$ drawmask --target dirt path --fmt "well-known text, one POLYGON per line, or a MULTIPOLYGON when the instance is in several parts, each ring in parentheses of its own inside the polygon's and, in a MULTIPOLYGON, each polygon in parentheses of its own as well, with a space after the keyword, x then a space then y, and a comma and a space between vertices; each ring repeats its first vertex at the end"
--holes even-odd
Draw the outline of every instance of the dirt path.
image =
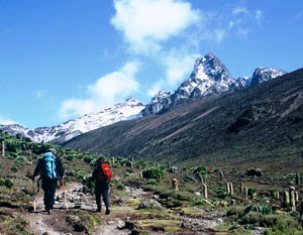
MULTIPOLYGON (((86 234, 83 232, 77 232, 73 226, 67 221, 66 222, 67 215, 71 214, 73 217, 74 212, 80 209, 88 212, 89 213, 95 213, 96 207, 93 199, 90 195, 86 195, 80 191, 82 191, 82 185, 78 183, 72 183, 67 185, 66 190, 67 204, 68 210, 66 210, 66 203, 64 197, 64 191, 60 190, 57 190, 56 195, 56 201, 54 208, 50 216, 44 211, 43 196, 41 191, 36 197, 36 212, 22 214, 22 216, 28 223, 27 229, 32 233, 36 235, 41 235, 46 232, 50 235, 75 234, 86 234)), ((124 229, 124 232, 121 228, 125 227, 125 222, 122 220, 113 216, 107 216, 99 214, 101 221, 103 221, 102 225, 97 227, 95 234, 114 235, 126 235, 130 233, 130 230, 124 229)))
MULTIPOLYGON (((63 195, 64 191, 60 190, 57 190, 56 195, 56 202, 53 210, 51 215, 47 214, 44 209, 43 198, 43 192, 39 192, 39 193, 35 198, 36 212, 29 213, 22 215, 25 220, 28 221, 28 230, 35 234, 42 234, 46 232, 51 235, 67 234, 72 231, 69 224, 65 220, 66 213, 65 202, 63 195)), ((77 190, 81 189, 81 185, 77 183, 73 183, 66 186, 66 191, 67 197, 73 193, 73 191, 77 191, 77 190)), ((68 207, 71 208, 75 206, 75 203, 68 202, 68 207)), ((76 232, 72 234, 77 234, 76 232)))
MULTIPOLYGON (((62 189, 56 192, 56 203, 51 215, 48 215, 44 210, 42 191, 36 198, 37 211, 20 215, 28 222, 27 230, 34 234, 41 235, 47 232, 48 235, 75 234, 85 234, 85 231, 78 231, 69 220, 81 220, 83 213, 94 216, 98 216, 101 220, 102 224, 98 226, 93 234, 108 235, 127 235, 131 233, 131 226, 128 224, 139 224, 150 219, 157 219, 157 215, 147 214, 146 216, 142 210, 142 216, 140 210, 136 210, 137 205, 128 204, 126 201, 136 202, 144 200, 151 200, 155 201, 152 193, 147 193, 140 189, 126 187, 125 189, 126 197, 120 205, 116 204, 113 205, 111 215, 107 216, 102 213, 98 213, 94 212, 96 208, 95 202, 91 195, 83 194, 81 184, 77 183, 72 183, 66 186, 66 192, 68 204, 68 211, 66 210, 64 196, 62 189)), ((180 223, 176 226, 182 228, 181 232, 176 234, 215 234, 210 230, 216 226, 223 223, 222 214, 215 213, 200 217, 193 218, 185 215, 180 215, 176 213, 176 217, 180 223)), ((168 234, 164 231, 158 231, 158 229, 153 230, 148 234, 155 235, 168 234)), ((160 216, 163 216, 159 210, 160 216)))

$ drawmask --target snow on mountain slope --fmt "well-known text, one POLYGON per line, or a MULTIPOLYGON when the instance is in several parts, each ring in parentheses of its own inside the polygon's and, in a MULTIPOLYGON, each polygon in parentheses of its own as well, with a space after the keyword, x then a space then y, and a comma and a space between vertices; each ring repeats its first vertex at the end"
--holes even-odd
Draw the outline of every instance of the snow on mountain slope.
POLYGON ((274 79, 283 75, 287 73, 286 72, 280 69, 270 68, 262 67, 258 67, 254 72, 252 77, 250 85, 257 85, 270 80, 273 79, 274 79))
POLYGON ((61 143, 83 133, 99 128, 103 126, 109 125, 119 121, 134 119, 142 117, 141 111, 146 107, 144 105, 133 98, 129 98, 124 103, 120 103, 96 113, 90 113, 76 119, 68 121, 60 125, 55 126, 51 127, 43 127, 32 129, 25 128, 17 124, 11 125, 0 125, 0 129, 14 135, 18 134, 22 134, 23 136, 28 137, 37 142, 50 142, 61 143))

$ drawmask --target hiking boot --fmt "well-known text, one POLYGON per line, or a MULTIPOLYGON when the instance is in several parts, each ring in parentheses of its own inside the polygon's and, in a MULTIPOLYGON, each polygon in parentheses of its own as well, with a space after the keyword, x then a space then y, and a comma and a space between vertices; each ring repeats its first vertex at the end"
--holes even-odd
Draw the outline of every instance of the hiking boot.
POLYGON ((95 211, 100 213, 101 211, 101 209, 95 209, 97 210, 95 211))
POLYGON ((47 214, 50 215, 52 214, 51 210, 47 210, 47 214))
POLYGON ((109 215, 110 214, 110 210, 111 209, 107 208, 105 214, 105 215, 109 215))

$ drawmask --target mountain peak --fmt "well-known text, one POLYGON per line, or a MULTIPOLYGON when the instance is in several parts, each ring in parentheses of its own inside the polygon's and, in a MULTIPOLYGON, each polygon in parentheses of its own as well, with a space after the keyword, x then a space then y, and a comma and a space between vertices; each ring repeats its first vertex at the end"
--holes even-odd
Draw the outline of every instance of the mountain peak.
POLYGON ((131 96, 129 97, 125 100, 125 103, 130 104, 135 104, 140 103, 137 99, 131 96))
POLYGON ((286 74, 286 72, 280 69, 267 67, 259 67, 257 68, 256 68, 253 74, 250 85, 257 85, 262 83, 276 78, 286 74))

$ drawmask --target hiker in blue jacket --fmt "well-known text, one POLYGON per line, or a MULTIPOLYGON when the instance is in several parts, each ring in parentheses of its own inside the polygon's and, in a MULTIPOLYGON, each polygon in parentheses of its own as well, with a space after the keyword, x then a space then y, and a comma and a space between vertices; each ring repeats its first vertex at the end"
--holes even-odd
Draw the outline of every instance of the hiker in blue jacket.
POLYGON ((64 175, 64 169, 61 160, 56 155, 56 150, 54 149, 49 149, 38 162, 32 177, 33 181, 35 177, 40 174, 42 181, 42 187, 44 191, 44 200, 45 210, 46 210, 48 214, 50 214, 54 204, 55 198, 55 193, 57 186, 57 180, 62 180, 64 175))

